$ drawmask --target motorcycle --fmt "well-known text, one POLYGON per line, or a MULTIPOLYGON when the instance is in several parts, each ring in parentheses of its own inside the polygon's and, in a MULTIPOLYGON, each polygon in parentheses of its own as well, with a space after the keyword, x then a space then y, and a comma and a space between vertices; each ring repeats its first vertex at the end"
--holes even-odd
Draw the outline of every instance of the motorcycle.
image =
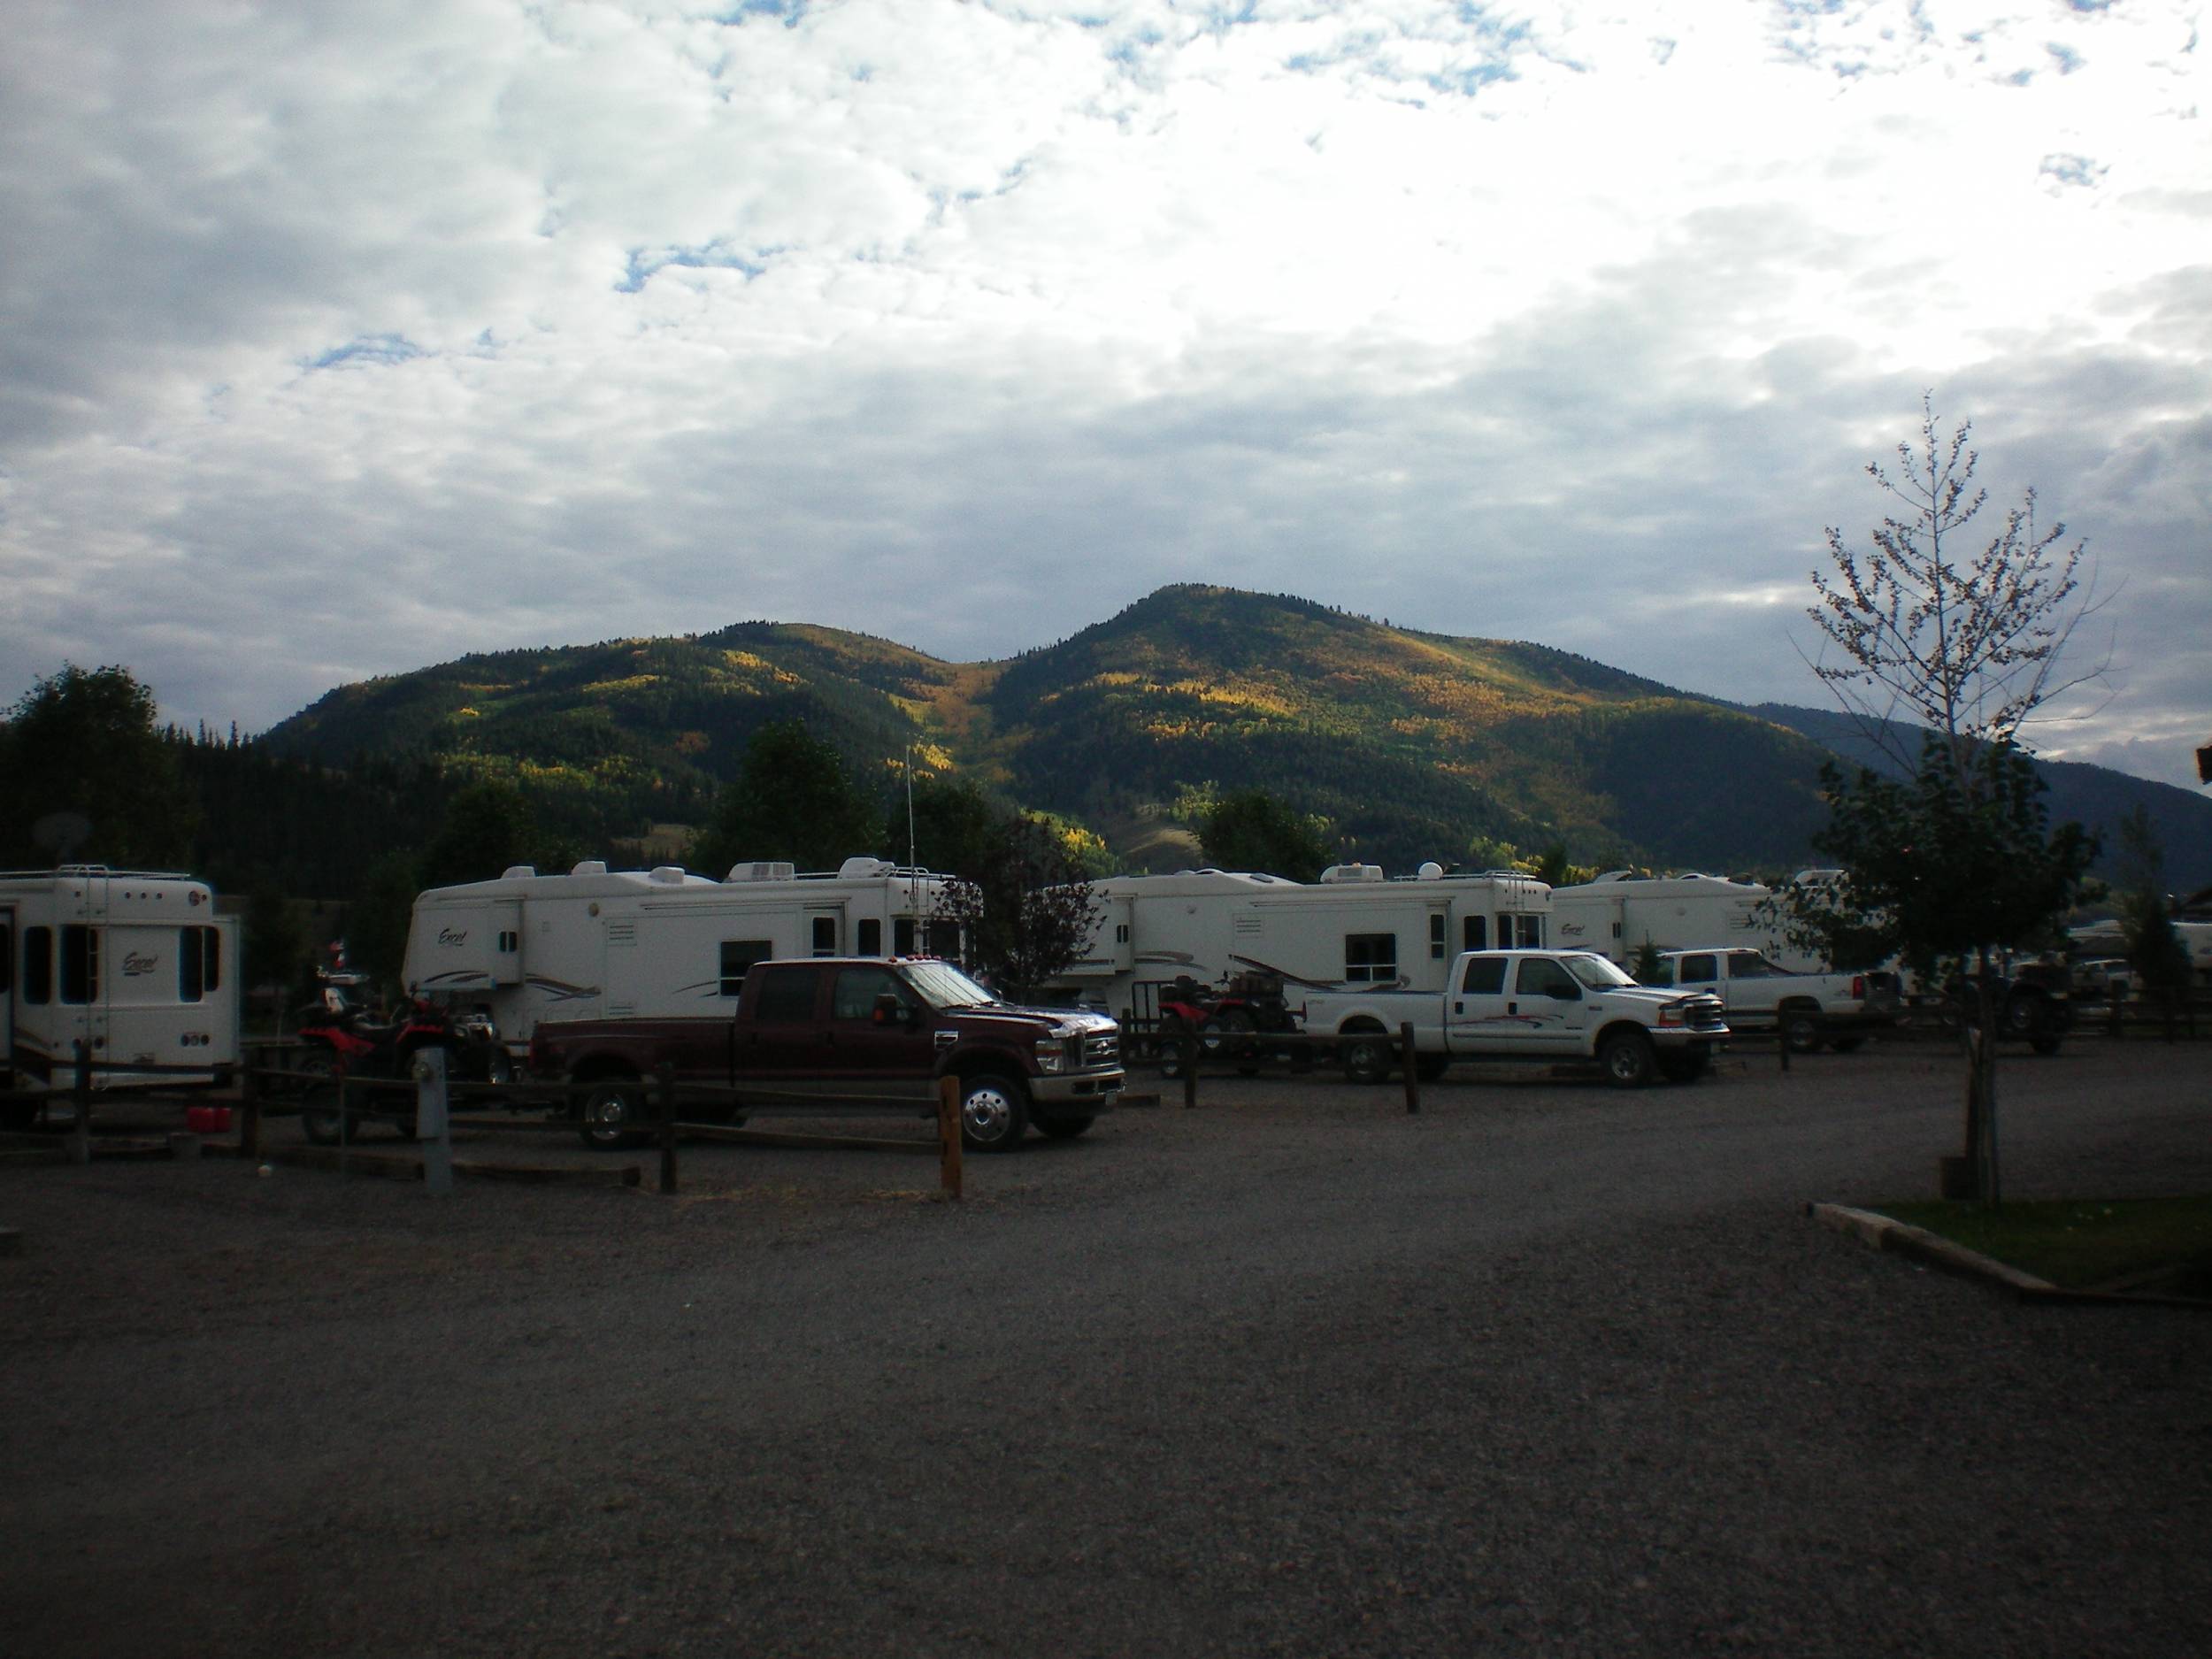
POLYGON ((457 1019, 425 998, 413 998, 397 1019, 379 1024, 349 997, 326 995, 321 1006, 303 1011, 296 1039, 308 1050, 296 1069, 309 1075, 301 1108, 302 1129, 311 1144, 338 1145, 365 1121, 395 1121, 402 1139, 415 1139, 414 1094, 403 1090, 364 1090, 341 1106, 345 1079, 402 1080, 418 1079, 424 1052, 434 1047, 446 1052, 448 1076, 457 1080, 511 1081, 513 1067, 488 1017, 477 1010, 457 1019))

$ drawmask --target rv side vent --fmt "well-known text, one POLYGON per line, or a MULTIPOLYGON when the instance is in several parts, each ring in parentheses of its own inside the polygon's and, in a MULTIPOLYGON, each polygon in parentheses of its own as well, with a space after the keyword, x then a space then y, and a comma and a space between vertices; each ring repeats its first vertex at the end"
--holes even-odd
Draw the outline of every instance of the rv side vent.
POLYGON ((602 860, 584 860, 574 864, 570 872, 572 876, 604 876, 607 872, 607 864, 602 860))
POLYGON ((634 946, 637 941, 637 925, 634 918, 623 919, 611 919, 607 922, 606 942, 611 947, 621 946, 626 947, 634 946))
POLYGON ((1256 935, 1263 931, 1263 919, 1256 916, 1240 915, 1233 918, 1233 932, 1239 935, 1256 935))
POLYGON ((506 879, 535 878, 536 872, 534 866, 527 864, 515 864, 508 867, 503 872, 502 878, 506 879))
POLYGON ((780 862, 757 862, 733 865, 726 879, 729 882, 790 880, 795 876, 795 865, 790 863, 780 862))
POLYGON ((1384 879, 1381 866, 1361 864, 1333 865, 1324 870, 1319 879, 1324 883, 1377 882, 1384 879))
POLYGON ((681 886, 686 873, 680 865, 659 865, 652 868, 648 874, 648 880, 657 884, 681 886))

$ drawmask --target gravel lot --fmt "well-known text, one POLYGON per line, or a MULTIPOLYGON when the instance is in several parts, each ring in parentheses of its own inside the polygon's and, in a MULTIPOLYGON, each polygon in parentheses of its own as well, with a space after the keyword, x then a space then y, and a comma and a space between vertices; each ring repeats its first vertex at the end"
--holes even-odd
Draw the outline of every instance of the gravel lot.
MULTIPOLYGON (((1395 1089, 1210 1078, 1200 1109, 1125 1110, 1084 1139, 971 1162, 965 1202, 940 1202, 932 1159, 855 1152, 687 1147, 682 1197, 613 1188, 423 1187, 219 1161, 0 1169, 0 1225, 23 1228, 25 1254, 1 1261, 0 1650, 11 1655, 1401 1655, 1681 1653, 2182 1655, 2212 1650, 2212 1317, 2184 1310, 2027 1308, 1814 1225, 1803 1204, 1926 1194, 1957 1133, 1961 1071, 1948 1053, 1903 1046, 1799 1062, 1735 1061, 1700 1085, 1630 1094, 1531 1076, 1453 1075, 1409 1118, 1395 1089)), ((2003 1073, 2008 1190, 2017 1197, 2212 1190, 2205 1048, 2081 1042, 2003 1073)), ((551 1141, 472 1144, 463 1156, 603 1163, 551 1141)))

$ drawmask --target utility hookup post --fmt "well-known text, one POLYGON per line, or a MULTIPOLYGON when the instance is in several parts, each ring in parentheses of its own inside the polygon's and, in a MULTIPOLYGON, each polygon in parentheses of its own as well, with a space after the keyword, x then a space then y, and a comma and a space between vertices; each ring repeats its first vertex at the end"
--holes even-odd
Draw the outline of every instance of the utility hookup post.
POLYGON ((453 1179, 449 1101, 448 1057, 445 1048, 434 1045, 419 1051, 414 1068, 417 1084, 416 1133, 424 1148, 424 1177, 426 1187, 433 1195, 446 1195, 452 1191, 453 1179))

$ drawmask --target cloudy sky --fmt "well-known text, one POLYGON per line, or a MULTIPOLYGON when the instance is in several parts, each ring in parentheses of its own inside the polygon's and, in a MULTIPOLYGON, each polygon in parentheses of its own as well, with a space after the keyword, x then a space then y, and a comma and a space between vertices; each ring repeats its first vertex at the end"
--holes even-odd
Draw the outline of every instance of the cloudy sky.
POLYGON ((1803 611, 1830 524, 1860 544, 1886 504, 1860 469, 1913 433, 1926 390, 1947 421, 1970 417, 1994 511, 2035 486, 2043 518, 2087 539, 2103 601, 2076 660, 2111 657, 2106 683, 2039 746, 2193 787, 2191 749, 2212 737, 2212 51, 2194 0, 607 0, 11 1, 0 103, 0 703, 68 662, 129 665, 175 719, 261 730, 337 684, 488 649, 690 632, 757 617, 853 627, 964 661, 1048 644, 1172 580, 1291 593, 1408 626, 1561 646, 1701 694, 1822 705, 1803 611))

